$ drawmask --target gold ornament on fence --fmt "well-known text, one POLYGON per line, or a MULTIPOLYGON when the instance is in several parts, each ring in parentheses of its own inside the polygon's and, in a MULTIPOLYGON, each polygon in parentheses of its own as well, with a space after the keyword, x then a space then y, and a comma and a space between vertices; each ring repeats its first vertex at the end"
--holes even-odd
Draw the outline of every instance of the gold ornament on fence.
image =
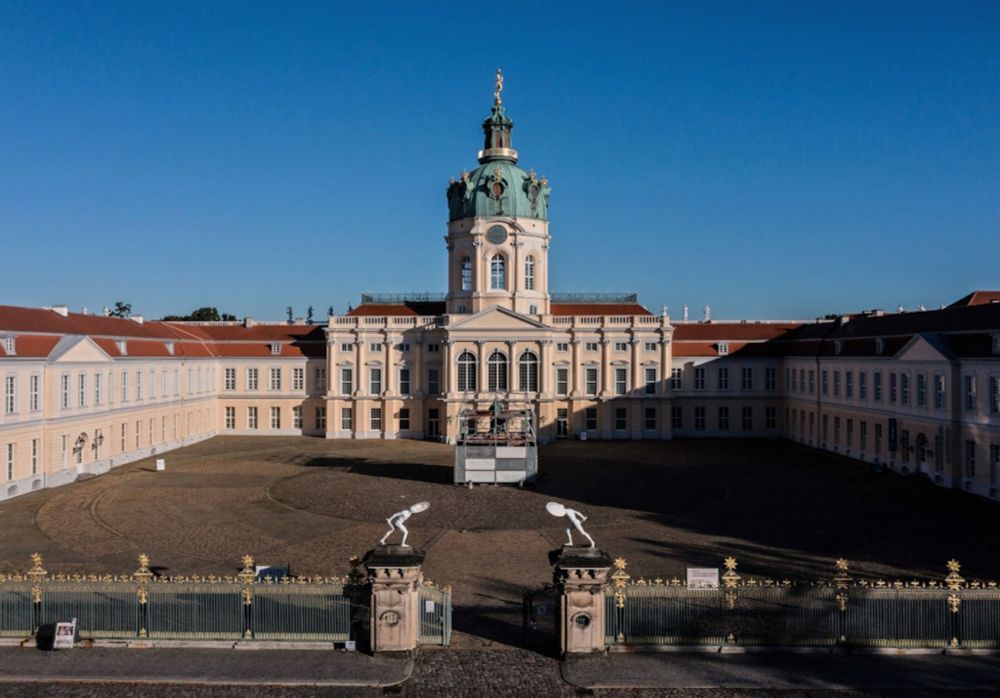
POLYGON ((959 574, 961 566, 957 560, 951 559, 946 564, 949 573, 944 580, 949 590, 959 590, 966 580, 959 574))

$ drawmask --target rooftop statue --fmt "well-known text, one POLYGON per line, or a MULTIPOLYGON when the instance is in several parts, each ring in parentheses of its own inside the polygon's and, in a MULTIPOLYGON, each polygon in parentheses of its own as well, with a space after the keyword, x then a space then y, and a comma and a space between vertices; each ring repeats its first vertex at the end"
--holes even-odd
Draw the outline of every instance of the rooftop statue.
POLYGON ((401 547, 409 547, 406 542, 408 535, 408 530, 404 524, 414 513, 419 513, 427 510, 430 506, 430 502, 421 502, 413 505, 408 508, 393 514, 386 520, 389 525, 389 529, 379 542, 380 545, 385 545, 387 540, 391 534, 397 530, 403 533, 401 547))
POLYGON ((574 528, 584 537, 589 541, 591 549, 596 547, 595 542, 582 526, 582 522, 586 521, 587 517, 575 510, 565 507, 562 503, 550 502, 546 504, 546 510, 552 515, 558 517, 568 517, 570 524, 566 528, 568 540, 568 545, 573 546, 572 531, 574 528))

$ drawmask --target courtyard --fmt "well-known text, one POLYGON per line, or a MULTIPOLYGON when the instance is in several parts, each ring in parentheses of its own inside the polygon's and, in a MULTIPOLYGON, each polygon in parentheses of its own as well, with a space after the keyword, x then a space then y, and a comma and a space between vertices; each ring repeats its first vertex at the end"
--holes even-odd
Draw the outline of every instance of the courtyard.
POLYGON ((36 492, 0 504, 0 571, 24 571, 32 552, 40 552, 50 573, 127 573, 136 569, 138 553, 148 553, 154 570, 164 574, 235 574, 245 553, 253 554, 259 564, 288 564, 297 575, 344 575, 352 555, 362 556, 384 534, 386 516, 418 501, 430 501, 431 509, 410 519, 410 543, 427 551, 425 577, 454 588, 454 647, 509 649, 520 642, 522 592, 551 579, 547 553, 565 542, 564 521, 546 513, 544 504, 555 499, 586 514, 586 527, 603 550, 626 559, 632 577, 683 577, 686 566, 720 566, 724 556, 736 557, 740 574, 776 578, 831 578, 836 557, 849 559, 852 574, 904 579, 944 577, 946 560, 957 558, 967 579, 1000 577, 1000 508, 995 502, 931 485, 926 480, 874 473, 863 464, 778 440, 681 440, 670 442, 560 442, 540 448, 540 482, 527 487, 461 487, 451 484, 452 448, 438 443, 407 441, 330 441, 301 437, 219 437, 166 455, 167 472, 156 472, 151 458, 64 487, 36 492))

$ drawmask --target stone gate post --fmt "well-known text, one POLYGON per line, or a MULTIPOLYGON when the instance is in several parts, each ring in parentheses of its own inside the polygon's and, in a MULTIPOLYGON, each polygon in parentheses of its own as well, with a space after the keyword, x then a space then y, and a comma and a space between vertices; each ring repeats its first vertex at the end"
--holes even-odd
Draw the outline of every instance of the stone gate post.
POLYGON ((372 652, 409 652, 417 649, 420 628, 419 591, 423 580, 422 565, 426 554, 422 551, 397 545, 379 545, 365 555, 362 562, 367 571, 370 588, 370 647, 372 652))
POLYGON ((559 597, 559 615, 557 623, 560 641, 560 654, 596 652, 605 650, 605 595, 611 563, 610 555, 599 549, 579 546, 565 546, 553 553, 554 579, 559 597))

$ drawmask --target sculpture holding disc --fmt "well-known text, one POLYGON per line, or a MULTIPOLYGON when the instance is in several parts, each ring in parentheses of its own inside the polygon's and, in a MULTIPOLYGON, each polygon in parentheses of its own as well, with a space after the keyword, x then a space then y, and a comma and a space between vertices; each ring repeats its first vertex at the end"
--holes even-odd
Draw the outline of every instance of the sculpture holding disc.
POLYGON ((402 532, 402 538, 401 547, 411 547, 406 543, 408 535, 408 530, 404 524, 413 514, 426 511, 430 506, 430 502, 420 502, 412 505, 408 508, 393 514, 386 520, 389 525, 389 529, 378 543, 385 546, 387 540, 391 534, 397 530, 402 532))
POLYGON ((568 545, 573 546, 572 532, 574 528, 584 537, 589 541, 591 548, 595 548, 596 544, 589 534, 583 528, 582 524, 588 518, 578 511, 569 508, 560 503, 554 502, 550 502, 546 504, 546 510, 552 515, 558 517, 566 516, 569 520, 569 524, 566 529, 568 540, 568 545))

